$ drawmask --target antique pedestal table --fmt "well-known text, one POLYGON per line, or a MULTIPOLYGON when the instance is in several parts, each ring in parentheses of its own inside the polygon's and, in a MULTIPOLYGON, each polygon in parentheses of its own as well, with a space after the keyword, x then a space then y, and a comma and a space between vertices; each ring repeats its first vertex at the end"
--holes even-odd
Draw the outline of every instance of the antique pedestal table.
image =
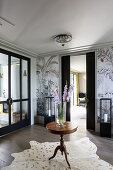
POLYGON ((59 151, 60 149, 62 156, 64 151, 65 158, 67 163, 69 167, 70 168, 71 168, 70 164, 67 158, 67 154, 68 154, 66 149, 66 145, 65 147, 63 136, 67 134, 70 134, 76 132, 78 127, 77 127, 75 123, 67 121, 67 122, 64 123, 64 126, 57 126, 57 123, 56 122, 52 122, 47 124, 46 127, 50 133, 56 134, 60 135, 60 145, 56 147, 56 148, 52 157, 49 158, 49 160, 54 158, 56 156, 58 149, 59 151))

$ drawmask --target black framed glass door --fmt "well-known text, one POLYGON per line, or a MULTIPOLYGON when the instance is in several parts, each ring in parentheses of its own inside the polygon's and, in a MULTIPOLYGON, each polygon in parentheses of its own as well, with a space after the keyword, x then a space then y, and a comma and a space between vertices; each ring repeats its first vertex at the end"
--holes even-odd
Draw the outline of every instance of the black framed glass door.
POLYGON ((2 51, 0 54, 0 135, 3 135, 10 132, 25 126, 29 125, 31 120, 30 111, 30 59, 16 54, 14 53, 8 52, 4 50, 0 50, 2 51))

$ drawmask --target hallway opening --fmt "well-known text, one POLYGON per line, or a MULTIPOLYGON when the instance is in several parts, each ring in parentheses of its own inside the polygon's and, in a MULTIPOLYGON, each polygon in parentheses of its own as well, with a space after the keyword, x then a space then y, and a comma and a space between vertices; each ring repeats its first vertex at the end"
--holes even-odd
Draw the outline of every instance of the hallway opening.
POLYGON ((85 132, 86 130, 86 110, 87 112, 86 105, 86 55, 80 55, 78 56, 70 56, 70 84, 72 84, 74 88, 73 93, 71 97, 70 112, 71 110, 71 121, 77 122, 78 126, 79 124, 79 129, 83 129, 81 130, 85 132))

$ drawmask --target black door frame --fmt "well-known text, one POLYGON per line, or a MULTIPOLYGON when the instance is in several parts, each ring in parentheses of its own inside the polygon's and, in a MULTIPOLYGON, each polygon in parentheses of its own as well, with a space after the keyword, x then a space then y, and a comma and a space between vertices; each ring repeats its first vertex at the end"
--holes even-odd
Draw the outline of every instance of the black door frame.
MULTIPOLYGON (((67 86, 69 89, 70 83, 70 56, 62 56, 61 61, 61 73, 62 71, 61 76, 62 84, 61 89, 61 93, 63 97, 63 95, 64 87, 67 82, 67 86)), ((68 102, 67 105, 66 116, 66 120, 69 121, 70 121, 70 102, 68 102)))
MULTIPOLYGON (((20 102, 20 121, 16 123, 12 124, 11 123, 11 105, 9 105, 9 125, 4 127, 0 128, 0 136, 1 136, 16 130, 29 125, 31 124, 31 104, 30 87, 30 58, 28 58, 24 56, 2 49, 0 49, 0 53, 6 54, 8 57, 8 99, 11 99, 11 57, 15 57, 19 59, 20 59, 20 99, 13 100, 13 102, 20 102), (26 60, 28 64, 27 66, 28 70, 28 77, 27 81, 28 85, 28 98, 22 99, 22 87, 23 89, 22 84, 22 60, 26 60), (22 102, 24 101, 28 101, 28 118, 24 120, 22 120, 22 102)), ((7 103, 7 101, 0 101, 0 104, 7 103)))
MULTIPOLYGON (((61 81, 62 83, 61 94, 63 94, 63 89, 66 82, 67 80, 67 84, 69 88, 70 82, 70 55, 66 55, 68 56, 61 56, 61 81)), ((91 130, 95 130, 95 93, 94 95, 95 91, 95 73, 94 74, 93 76, 94 80, 94 90, 92 91, 94 91, 93 95, 94 94, 93 102, 94 104, 93 106, 94 112, 92 113, 91 114, 89 110, 87 113, 86 128, 91 130)), ((88 69, 89 65, 88 64, 88 57, 91 56, 89 57, 93 56, 93 62, 94 64, 93 69, 94 69, 93 71, 95 72, 95 52, 88 52, 90 53, 85 53, 86 57, 86 74, 88 75, 89 70, 88 69)), ((67 103, 67 107, 66 120, 69 121, 70 121, 70 103, 67 103)), ((89 79, 86 83, 86 92, 88 87, 89 89, 88 83, 89 85, 89 79)), ((76 54, 79 55, 84 55, 82 54, 76 54)), ((88 97, 89 99, 89 96, 88 97)))

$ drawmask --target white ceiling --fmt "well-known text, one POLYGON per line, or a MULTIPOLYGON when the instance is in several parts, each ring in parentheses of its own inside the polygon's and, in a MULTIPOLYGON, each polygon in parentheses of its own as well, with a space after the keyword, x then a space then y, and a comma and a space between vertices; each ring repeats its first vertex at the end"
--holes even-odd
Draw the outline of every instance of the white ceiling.
POLYGON ((86 55, 81 55, 77 56, 71 56, 70 59, 70 69, 72 72, 85 73, 86 71, 86 55))
POLYGON ((4 21, 0 20, 3 25, 0 28, 0 38, 7 41, 12 43, 18 46, 29 50, 33 52, 38 54, 52 52, 72 48, 102 43, 109 42, 113 42, 113 0, 0 0, 0 16, 6 19, 15 24, 15 26, 13 26, 4 21), (63 47, 57 44, 53 41, 51 37, 61 33, 71 33, 73 37, 72 42, 68 43, 67 45, 63 47))

